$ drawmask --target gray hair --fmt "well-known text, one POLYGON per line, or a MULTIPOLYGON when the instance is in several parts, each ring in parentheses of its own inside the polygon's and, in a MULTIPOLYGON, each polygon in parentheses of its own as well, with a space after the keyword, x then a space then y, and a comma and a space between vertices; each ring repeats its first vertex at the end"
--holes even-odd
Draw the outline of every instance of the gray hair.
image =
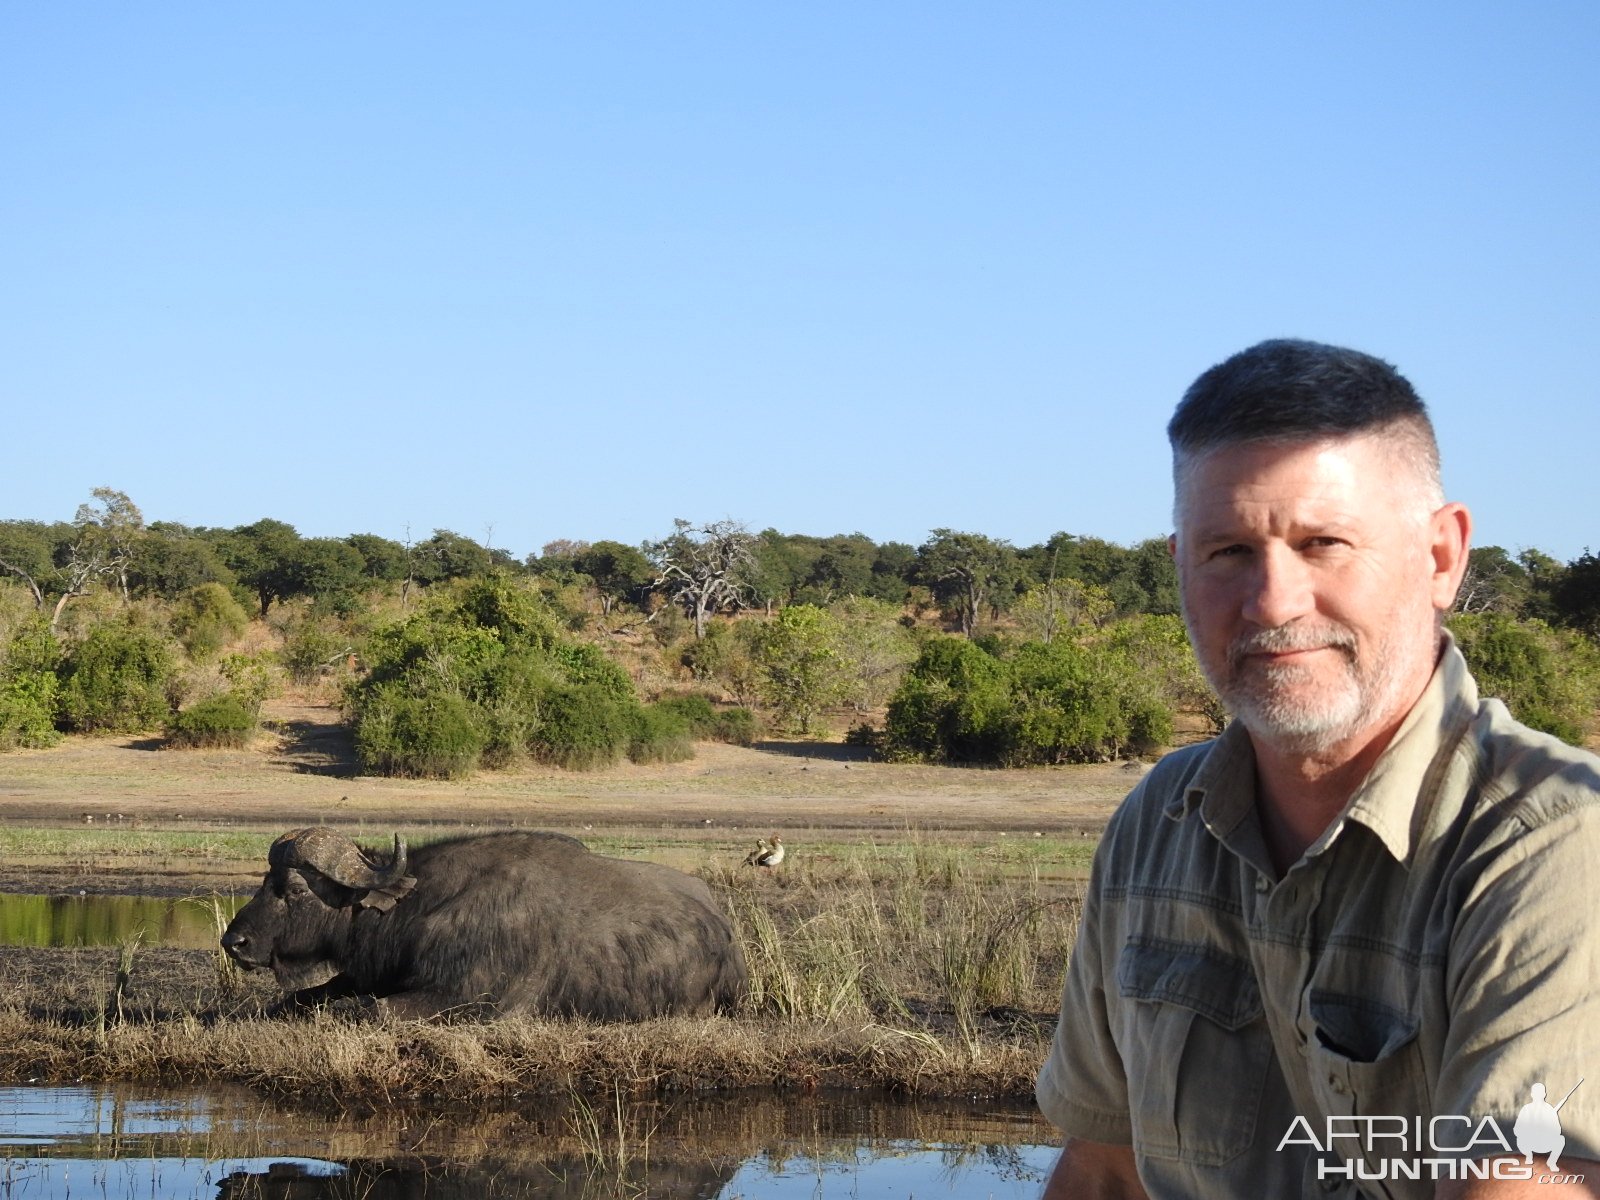
POLYGON ((1383 436, 1398 465, 1410 467, 1420 486, 1419 502, 1430 512, 1443 503, 1437 440, 1425 406, 1409 382, 1390 363, 1356 350, 1297 339, 1272 339, 1240 352, 1204 372, 1185 393, 1166 429, 1174 456, 1175 494, 1179 498, 1190 466, 1214 450, 1247 443, 1292 443, 1370 435, 1383 436))

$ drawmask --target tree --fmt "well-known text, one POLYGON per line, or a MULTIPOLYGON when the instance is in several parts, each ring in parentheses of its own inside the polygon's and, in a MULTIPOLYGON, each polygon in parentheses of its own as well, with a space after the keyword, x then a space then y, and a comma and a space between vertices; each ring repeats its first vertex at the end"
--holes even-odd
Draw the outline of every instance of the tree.
POLYGON ((413 549, 414 568, 413 576, 417 581, 428 584, 454 578, 473 578, 489 574, 496 560, 489 550, 471 539, 447 529, 436 529, 430 538, 413 549))
POLYGON ((694 620, 696 640, 704 637, 707 618, 718 611, 735 610, 744 605, 748 590, 746 576, 753 564, 753 537, 742 523, 729 519, 698 526, 680 518, 674 521, 674 532, 662 541, 646 544, 645 551, 657 570, 652 586, 662 590, 694 620))
POLYGON ((57 545, 65 540, 62 532, 71 528, 63 526, 48 526, 39 521, 9 520, 0 522, 0 569, 22 581, 32 595, 36 609, 43 610, 46 592, 56 573, 55 557, 57 545))
POLYGON ((655 575, 652 564, 639 549, 618 542, 604 540, 590 545, 584 543, 572 558, 573 568, 590 579, 600 598, 603 614, 609 617, 615 604, 639 593, 651 583, 655 575))
POLYGON ((916 560, 916 549, 907 543, 888 542, 878 545, 871 569, 872 577, 865 594, 900 606, 905 602, 913 577, 916 560))
POLYGON ((300 539, 293 548, 285 565, 289 594, 308 596, 315 600, 337 602, 342 598, 349 597, 360 589, 365 563, 359 551, 344 540, 333 538, 300 539))
POLYGON ((135 594, 173 599, 200 585, 214 582, 228 587, 236 582, 234 574, 226 566, 215 542, 180 525, 158 522, 151 524, 135 545, 128 575, 130 585, 135 594))
POLYGON ((1528 597, 1531 586, 1528 571, 1500 546, 1486 546, 1470 549, 1467 569, 1455 600, 1454 611, 1462 613, 1496 612, 1516 615, 1520 613, 1528 597))
POLYGON ((1048 644, 1066 630, 1103 624, 1113 616, 1114 605, 1109 594, 1104 588, 1065 576, 1031 586, 1019 599, 1015 607, 1015 615, 1022 630, 1028 638, 1048 644))
POLYGON ((752 562, 744 574, 744 580, 754 601, 765 606, 769 616, 774 606, 792 602, 803 578, 809 569, 809 558, 800 551, 795 539, 771 527, 762 531, 751 544, 752 562))
POLYGON ((838 647, 839 633, 837 620, 824 609, 811 605, 791 605, 782 609, 762 627, 757 643, 757 657, 764 674, 764 693, 783 723, 794 723, 802 734, 810 733, 812 722, 822 711, 842 698, 847 687, 847 669, 838 647))
POLYGON ((1591 636, 1600 636, 1600 558, 1587 550, 1582 556, 1568 564, 1566 569, 1555 583, 1550 596, 1558 623, 1583 631, 1591 636))
POLYGON ((125 493, 108 487, 97 487, 90 492, 96 502, 80 505, 73 522, 80 530, 79 545, 99 560, 102 565, 98 573, 112 575, 118 580, 124 601, 129 599, 129 569, 133 561, 136 545, 144 533, 144 520, 141 512, 125 493))
POLYGON ((224 560, 242 586, 255 595, 261 617, 267 616, 272 604, 295 594, 296 581, 292 565, 300 538, 294 527, 281 521, 264 518, 252 524, 235 528, 223 536, 222 547, 224 560))
POLYGON ((1010 584, 1016 576, 1016 553, 1008 543, 979 534, 935 528, 931 538, 918 549, 917 575, 932 590, 946 611, 952 613, 963 636, 972 637, 979 615, 998 589, 1010 584))
POLYGON ((399 542, 370 533, 350 534, 345 540, 361 556, 362 562, 361 574, 368 579, 385 582, 396 582, 405 578, 407 573, 407 548, 399 542))
POLYGON ((843 696, 860 714, 884 705, 898 685, 904 671, 917 656, 917 647, 909 631, 898 622, 900 607, 896 604, 862 595, 841 601, 830 610, 836 626, 834 643, 845 677, 843 696))
POLYGON ((53 631, 70 599, 88 594, 96 582, 108 575, 118 578, 125 601, 129 591, 129 573, 136 545, 143 536, 143 517, 125 493, 103 487, 92 490, 96 502, 80 505, 71 525, 18 521, 0 522, 0 570, 21 580, 33 596, 36 609, 43 610, 47 593, 58 593, 49 625, 53 631))
POLYGON ((1565 565, 1550 555, 1533 548, 1525 548, 1516 555, 1516 561, 1526 574, 1529 588, 1520 616, 1554 622, 1556 616, 1552 597, 1566 570, 1565 565))

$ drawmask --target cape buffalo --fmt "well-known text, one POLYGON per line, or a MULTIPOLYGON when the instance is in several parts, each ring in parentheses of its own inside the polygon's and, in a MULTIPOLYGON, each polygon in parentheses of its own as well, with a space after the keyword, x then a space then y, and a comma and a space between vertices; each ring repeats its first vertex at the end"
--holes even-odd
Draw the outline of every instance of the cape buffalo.
POLYGON ((366 995, 398 1015, 425 1016, 465 1008, 626 1021, 668 1014, 694 1015, 731 1007, 743 992, 747 969, 729 922, 702 881, 663 865, 598 856, 572 837, 546 832, 509 832, 444 840, 410 852, 397 834, 392 855, 370 853, 330 827, 316 827, 288 832, 272 843, 265 883, 229 924, 221 943, 232 960, 248 969, 269 968, 295 1004, 366 995))

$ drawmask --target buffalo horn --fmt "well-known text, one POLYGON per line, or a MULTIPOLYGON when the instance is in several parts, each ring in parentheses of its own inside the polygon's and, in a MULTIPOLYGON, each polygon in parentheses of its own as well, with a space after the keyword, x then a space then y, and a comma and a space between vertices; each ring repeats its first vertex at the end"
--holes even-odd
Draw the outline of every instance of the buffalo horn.
POLYGON ((351 839, 324 825, 289 832, 278 838, 269 850, 269 864, 274 867, 310 867, 335 882, 350 888, 377 889, 392 886, 404 876, 407 863, 407 853, 404 839, 396 833, 393 859, 385 868, 376 868, 366 855, 351 839))

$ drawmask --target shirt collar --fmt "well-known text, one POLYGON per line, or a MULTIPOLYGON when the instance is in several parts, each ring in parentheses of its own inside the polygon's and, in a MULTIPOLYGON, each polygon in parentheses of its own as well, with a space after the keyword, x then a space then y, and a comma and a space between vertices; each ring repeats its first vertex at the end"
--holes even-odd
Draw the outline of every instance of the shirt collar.
MULTIPOLYGON (((1443 746, 1453 744, 1477 710, 1479 693, 1451 633, 1444 631, 1442 650, 1429 684, 1344 810, 1308 853, 1313 855, 1330 843, 1345 820, 1353 820, 1372 830, 1398 862, 1408 862, 1425 806, 1420 801, 1426 789, 1426 779, 1443 746)), ((1166 816, 1177 821, 1200 808, 1202 821, 1213 836, 1225 841, 1255 811, 1255 755, 1246 729, 1236 720, 1218 737, 1188 786, 1163 809, 1166 816)))
POLYGON ((1445 630, 1443 648, 1430 683, 1353 796, 1343 815, 1371 829, 1398 862, 1408 863, 1427 806, 1425 801, 1431 789, 1428 778, 1442 750, 1455 744, 1478 709, 1477 687, 1452 636, 1445 630))

